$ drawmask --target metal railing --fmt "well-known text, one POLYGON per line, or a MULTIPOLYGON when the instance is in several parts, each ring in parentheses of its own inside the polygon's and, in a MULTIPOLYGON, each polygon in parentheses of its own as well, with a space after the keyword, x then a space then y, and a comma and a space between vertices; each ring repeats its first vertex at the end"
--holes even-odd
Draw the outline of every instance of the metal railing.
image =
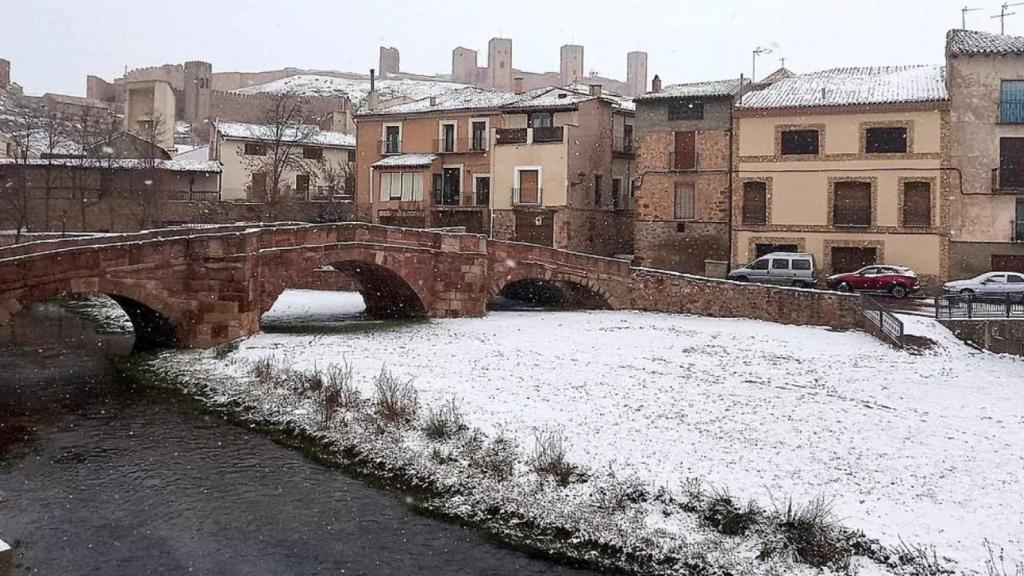
POLYGON ((513 197, 513 204, 520 205, 538 205, 542 204, 542 189, 539 187, 535 189, 512 188, 513 197), (524 191, 526 194, 526 199, 523 198, 524 191))
POLYGON ((486 151, 486 139, 479 139, 463 138, 451 140, 440 139, 434 140, 434 150, 438 153, 444 154, 461 153, 481 153, 486 151))
POLYGON ((1012 242, 1024 242, 1024 220, 1011 220, 1012 234, 1012 242))
POLYGON ((220 192, 196 191, 175 191, 168 194, 171 201, 221 201, 221 196, 220 192))
POLYGON ((1005 293, 1003 294, 970 294, 946 295, 936 298, 935 307, 935 319, 989 319, 1024 318, 1024 293, 1005 293))
POLYGON ((1000 121, 1004 124, 1020 124, 1024 123, 1024 100, 1002 100, 1000 107, 1000 121))
POLYGON ((668 168, 671 170, 686 171, 695 171, 699 169, 701 164, 699 153, 695 152, 689 157, 681 155, 674 151, 669 151, 669 164, 668 168))
POLYGON ((633 138, 621 137, 616 137, 613 142, 613 153, 622 154, 635 154, 636 148, 633 138))
POLYGON ((873 327, 877 335, 884 340, 889 342, 900 348, 903 348, 904 327, 903 322, 894 315, 883 308, 873 299, 862 295, 863 309, 863 315, 873 327))
POLYGON ((528 137, 528 131, 526 128, 516 129, 500 128, 495 130, 496 144, 500 145, 513 144, 523 144, 527 143, 528 137))
POLYGON ((993 168, 991 172, 991 185, 993 191, 1008 190, 1020 190, 1024 189, 1024 170, 1018 173, 1006 174, 999 168, 993 168))
POLYGON ((382 155, 393 155, 402 153, 402 141, 395 139, 384 139, 379 141, 380 149, 382 155))
POLYGON ((343 189, 339 189, 328 186, 318 186, 309 192, 309 199, 312 201, 325 202, 329 201, 350 203, 354 201, 354 193, 343 189))
POLYGON ((555 143, 562 142, 564 138, 564 128, 561 126, 555 126, 551 127, 538 127, 532 128, 532 143, 555 143))

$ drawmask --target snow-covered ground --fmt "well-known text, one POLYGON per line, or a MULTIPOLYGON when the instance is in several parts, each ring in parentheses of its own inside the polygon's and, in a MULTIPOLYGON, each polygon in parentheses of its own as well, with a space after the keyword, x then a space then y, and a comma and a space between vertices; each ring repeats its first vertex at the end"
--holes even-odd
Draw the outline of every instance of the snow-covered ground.
MULTIPOLYGON (((369 78, 345 78, 312 74, 300 74, 264 84, 242 88, 236 91, 245 94, 260 94, 296 93, 305 96, 347 96, 357 105, 365 100, 370 88, 369 78)), ((414 100, 441 95, 468 85, 439 80, 397 79, 376 80, 376 87, 382 101, 403 97, 414 100)))
MULTIPOLYGON (((369 394, 370 377, 386 365, 399 376, 413 379, 427 405, 458 397, 470 423, 489 432, 501 427, 529 447, 537 430, 556 428, 565 431, 575 463, 636 475, 655 486, 676 487, 693 476, 770 507, 773 500, 830 497, 843 523, 891 546, 903 541, 929 545, 969 569, 984 570, 986 539, 1006 549, 1007 558, 1024 558, 1024 360, 969 349, 929 318, 904 315, 908 333, 927 336, 937 343, 932 349, 915 353, 893 349, 868 335, 744 320, 633 312, 495 312, 484 318, 387 325, 387 329, 351 329, 332 334, 262 333, 244 341, 225 359, 209 353, 176 353, 183 362, 195 362, 197 354, 212 371, 241 373, 247 361, 272 355, 301 370, 349 361, 369 394)), ((359 313, 363 302, 357 294, 288 291, 267 316, 277 324, 293 321, 320 322, 359 313)))

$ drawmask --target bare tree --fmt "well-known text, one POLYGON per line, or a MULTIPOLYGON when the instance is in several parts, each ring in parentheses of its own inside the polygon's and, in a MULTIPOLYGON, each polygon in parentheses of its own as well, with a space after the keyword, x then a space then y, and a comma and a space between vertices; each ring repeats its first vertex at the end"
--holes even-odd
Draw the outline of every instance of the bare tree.
POLYGON ((163 211, 165 198, 164 181, 160 163, 162 159, 162 150, 156 143, 160 137, 169 127, 169 120, 163 114, 156 114, 150 121, 136 129, 134 133, 145 141, 142 154, 137 163, 131 163, 127 170, 120 171, 115 180, 118 184, 119 199, 133 219, 134 223, 140 230, 160 222, 163 211))
POLYGON ((249 185, 251 197, 261 199, 264 205, 264 217, 272 220, 279 214, 282 204, 292 200, 292 188, 286 176, 293 173, 310 173, 316 171, 318 160, 304 158, 303 145, 319 132, 319 127, 305 122, 304 100, 295 93, 282 93, 272 97, 262 116, 260 125, 247 136, 258 149, 259 154, 247 154, 242 157, 242 162, 253 175, 262 175, 262 178, 253 178, 249 185))
POLYGON ((71 127, 69 139, 72 147, 78 152, 77 157, 70 162, 72 187, 77 201, 81 229, 85 231, 89 229, 87 218, 90 202, 105 195, 113 194, 111 170, 97 170, 109 163, 109 159, 113 156, 113 150, 104 147, 103 142, 109 141, 119 130, 118 124, 112 116, 89 108, 71 127))
POLYGON ((23 231, 28 227, 31 187, 31 164, 30 153, 35 135, 35 126, 31 117, 27 115, 19 115, 8 128, 14 151, 13 161, 0 166, 0 220, 4 225, 12 227, 15 233, 14 243, 20 243, 23 231))

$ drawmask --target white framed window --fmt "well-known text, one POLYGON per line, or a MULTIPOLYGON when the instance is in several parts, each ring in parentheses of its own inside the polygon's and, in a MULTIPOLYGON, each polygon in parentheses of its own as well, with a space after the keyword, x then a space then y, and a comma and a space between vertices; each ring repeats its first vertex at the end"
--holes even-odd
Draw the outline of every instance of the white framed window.
POLYGON ((412 172, 380 172, 380 201, 417 201, 422 200, 423 186, 423 174, 412 172))
POLYGON ((438 152, 456 152, 458 147, 457 141, 458 135, 458 129, 457 122, 453 121, 439 121, 438 144, 437 148, 438 152))
POLYGON ((403 128, 402 123, 385 123, 382 125, 381 140, 381 155, 392 154, 397 154, 401 153, 402 147, 402 132, 403 128))
POLYGON ((687 183, 676 183, 674 190, 674 217, 678 220, 692 220, 695 216, 695 188, 693 184, 687 183))
POLYGON ((489 118, 472 118, 470 121, 470 134, 469 151, 486 151, 489 147, 489 118))

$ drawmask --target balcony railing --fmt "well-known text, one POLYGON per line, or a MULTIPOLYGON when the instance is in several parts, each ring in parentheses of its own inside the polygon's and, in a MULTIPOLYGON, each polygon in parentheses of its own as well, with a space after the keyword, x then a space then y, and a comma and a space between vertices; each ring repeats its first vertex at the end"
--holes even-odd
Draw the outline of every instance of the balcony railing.
POLYGON ((700 154, 696 152, 688 155, 680 154, 674 151, 669 151, 669 169, 683 171, 695 171, 700 169, 701 163, 700 154))
POLYGON ((532 128, 532 143, 553 143, 562 142, 564 137, 564 129, 561 125, 554 127, 538 127, 532 128))
POLYGON ((1013 242, 1024 242, 1024 220, 1015 220, 1011 222, 1013 234, 1013 242))
POLYGON ((513 204, 518 205, 538 205, 542 204, 542 189, 538 187, 538 188, 512 188, 513 198, 513 204))
POLYGON ((463 139, 448 140, 442 139, 434 140, 434 150, 438 153, 444 154, 461 153, 481 153, 486 151, 486 139, 478 139, 467 138, 463 139))
POLYGON ((384 139, 379 141, 381 154, 384 155, 394 155, 402 153, 402 141, 395 139, 384 139))
POLYGON ((527 143, 528 137, 528 130, 524 128, 520 129, 510 129, 500 128, 495 130, 496 136, 496 144, 500 145, 513 144, 523 144, 527 143))
POLYGON ((628 155, 635 154, 635 143, 632 138, 620 137, 616 137, 613 142, 613 152, 617 154, 628 155))
POLYGON ((309 192, 309 198, 311 201, 326 202, 330 201, 337 202, 347 202, 349 203, 354 201, 354 196, 353 192, 328 186, 318 186, 309 192))
POLYGON ((1000 108, 1000 122, 1006 124, 1024 124, 1024 100, 1002 100, 1000 108))
POLYGON ((221 196, 220 192, 198 191, 174 191, 168 194, 170 201, 221 201, 221 196))

